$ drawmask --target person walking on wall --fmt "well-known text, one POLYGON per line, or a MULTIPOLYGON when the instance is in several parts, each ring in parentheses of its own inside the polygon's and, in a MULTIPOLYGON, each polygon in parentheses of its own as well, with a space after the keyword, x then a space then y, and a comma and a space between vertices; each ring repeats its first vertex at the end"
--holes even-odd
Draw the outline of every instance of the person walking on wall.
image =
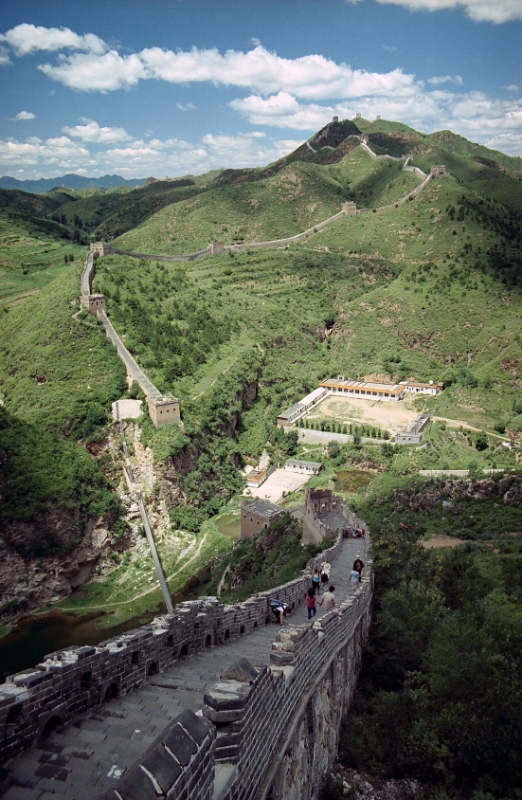
POLYGON ((316 605, 316 595, 313 587, 308 590, 306 599, 305 604, 308 610, 308 620, 311 620, 315 616, 317 612, 316 605))
POLYGON ((312 579, 312 586, 314 590, 315 593, 320 593, 320 589, 321 577, 319 569, 315 568, 313 572, 312 579))
POLYGON ((350 582, 353 589, 353 592, 356 593, 358 585, 359 579, 359 573, 357 570, 353 569, 352 570, 350 574, 350 582))
POLYGON ((325 611, 327 612, 331 610, 336 606, 336 602, 334 594, 335 586, 330 585, 329 589, 325 592, 321 601, 320 600, 320 605, 325 605, 325 611))
POLYGON ((321 575, 321 580, 322 588, 326 590, 326 585, 328 582, 331 568, 331 564, 327 562, 323 562, 321 566, 322 566, 321 575))
POLYGON ((352 569, 358 572, 359 576, 358 580, 360 581, 361 583, 364 566, 364 564, 360 556, 356 556, 355 561, 354 559, 353 567, 352 569))

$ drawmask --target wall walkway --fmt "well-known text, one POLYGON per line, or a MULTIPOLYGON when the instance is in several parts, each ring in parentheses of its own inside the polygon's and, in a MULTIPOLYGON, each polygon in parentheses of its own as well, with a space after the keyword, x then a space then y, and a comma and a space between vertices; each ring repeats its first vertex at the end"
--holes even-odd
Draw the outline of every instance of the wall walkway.
POLYGON ((127 800, 188 797, 192 800, 241 800, 262 799, 308 800, 317 797, 319 777, 335 756, 340 717, 347 709, 359 670, 363 645, 369 625, 373 585, 370 560, 362 549, 370 544, 360 540, 339 540, 314 563, 327 559, 332 563, 331 580, 335 583, 338 607, 308 623, 303 602, 310 579, 308 575, 234 606, 224 606, 212 597, 178 605, 174 614, 156 618, 151 624, 93 647, 74 648, 54 653, 34 669, 10 677, 0 689, 0 729, 4 759, 24 747, 23 753, 8 760, 0 778, 0 795, 5 800, 46 800, 56 793, 75 800, 127 800), (275 594, 293 609, 284 629, 272 627, 267 602, 275 594), (354 556, 361 554, 369 568, 358 593, 354 596, 347 580, 354 556), (299 770, 289 769, 298 756, 299 770), (303 737, 310 740, 303 751, 303 737))
MULTIPOLYGON (((165 255, 144 254, 118 248, 111 245, 110 250, 112 254, 127 255, 131 257, 164 262, 174 262, 191 261, 207 255, 213 255, 218 252, 238 252, 265 248, 285 246, 304 240, 347 215, 346 211, 342 211, 337 214, 296 235, 268 241, 229 245, 225 245, 216 251, 211 244, 205 249, 193 253, 173 256, 165 255)), ((394 203, 372 209, 368 208, 358 209, 355 214, 384 212, 404 205, 424 190, 434 175, 427 175, 419 168, 410 165, 411 155, 404 157, 395 157, 387 155, 378 155, 359 137, 354 137, 360 140, 359 144, 373 159, 388 159, 399 162, 404 162, 403 170, 413 172, 422 179, 421 184, 394 203)), ((317 153, 307 140, 306 145, 313 153, 317 153)), ((334 149, 327 146, 319 149, 334 149)))

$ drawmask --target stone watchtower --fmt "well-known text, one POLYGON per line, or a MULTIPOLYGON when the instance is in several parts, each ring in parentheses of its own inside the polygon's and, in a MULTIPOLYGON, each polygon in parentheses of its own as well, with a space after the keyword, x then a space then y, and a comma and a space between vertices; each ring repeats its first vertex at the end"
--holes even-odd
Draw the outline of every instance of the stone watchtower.
POLYGON ((92 294, 88 296, 88 309, 91 314, 98 315, 98 313, 106 313, 105 297, 101 294, 92 294))
POLYGON ((95 258, 102 257, 106 255, 110 254, 111 250, 110 244, 106 242, 96 242, 94 243, 90 243, 90 250, 94 255, 95 258))
POLYGON ((156 428, 173 422, 180 423, 181 419, 180 414, 180 404, 178 399, 171 395, 163 396, 150 396, 147 400, 150 417, 156 428))
POLYGON ((446 169, 445 165, 433 165, 430 170, 430 174, 434 176, 446 176, 446 169))
POLYGON ((356 214, 356 204, 357 203, 348 201, 342 204, 342 210, 346 217, 352 215, 356 214))

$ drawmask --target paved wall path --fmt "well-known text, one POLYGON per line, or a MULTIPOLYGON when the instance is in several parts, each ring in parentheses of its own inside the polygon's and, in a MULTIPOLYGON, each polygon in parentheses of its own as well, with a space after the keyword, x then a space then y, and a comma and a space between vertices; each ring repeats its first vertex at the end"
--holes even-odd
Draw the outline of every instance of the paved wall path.
MULTIPOLYGON (((280 627, 274 623, 259 628, 237 640, 190 656, 162 674, 150 677, 140 689, 125 696, 114 699, 95 710, 88 712, 68 729, 53 732, 48 739, 25 751, 0 769, 0 799, 7 800, 94 800, 113 786, 124 771, 134 764, 178 714, 186 708, 198 712, 203 702, 203 696, 227 669, 244 657, 257 667, 269 666, 271 646, 280 627)), ((353 592, 348 579, 354 558, 359 555, 366 561, 366 540, 345 539, 332 567, 330 578, 336 589, 337 604, 353 592)), ((286 627, 309 625, 306 607, 300 606, 286 620, 286 627)), ((314 622, 326 612, 320 606, 314 622)))

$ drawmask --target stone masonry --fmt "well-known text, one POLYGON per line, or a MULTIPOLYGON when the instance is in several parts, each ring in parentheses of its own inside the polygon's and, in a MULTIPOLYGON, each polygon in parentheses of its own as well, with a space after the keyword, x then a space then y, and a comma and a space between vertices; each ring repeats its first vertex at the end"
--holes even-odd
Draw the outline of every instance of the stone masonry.
POLYGON ((359 592, 353 596, 347 577, 358 543, 340 539, 308 566, 330 560, 339 606, 308 624, 303 604, 310 574, 237 605, 224 606, 213 597, 179 605, 173 615, 156 618, 151 624, 93 647, 75 648, 51 654, 37 668, 12 676, 0 689, 0 731, 5 768, 0 772, 0 796, 5 800, 49 800, 57 794, 70 800, 132 800, 163 797, 197 800, 262 800, 316 800, 320 776, 335 756, 340 716, 347 710, 358 671, 371 610, 372 575, 365 575, 359 592), (273 595, 287 602, 293 613, 275 641, 267 605, 273 595))

